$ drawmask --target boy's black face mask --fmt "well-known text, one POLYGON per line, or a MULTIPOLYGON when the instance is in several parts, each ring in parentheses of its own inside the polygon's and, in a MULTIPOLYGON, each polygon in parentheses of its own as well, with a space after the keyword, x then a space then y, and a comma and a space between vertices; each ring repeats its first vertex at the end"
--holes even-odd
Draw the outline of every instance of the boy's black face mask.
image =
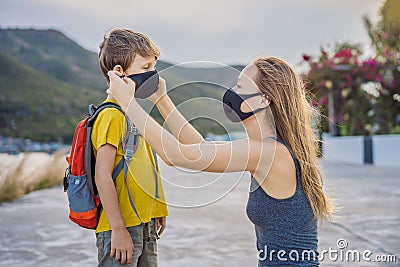
POLYGON ((136 83, 136 87, 135 96, 137 98, 143 99, 147 98, 157 91, 158 90, 159 76, 156 70, 152 70, 154 71, 150 71, 142 73, 125 76, 131 79, 136 83))
POLYGON ((241 110, 241 106, 244 101, 255 96, 262 95, 264 95, 262 93, 246 94, 247 95, 238 94, 231 89, 230 89, 225 92, 225 93, 223 97, 223 104, 225 114, 228 118, 230 120, 233 122, 239 122, 244 120, 252 116, 256 113, 264 109, 265 108, 259 108, 253 111, 248 112, 244 112, 241 110))

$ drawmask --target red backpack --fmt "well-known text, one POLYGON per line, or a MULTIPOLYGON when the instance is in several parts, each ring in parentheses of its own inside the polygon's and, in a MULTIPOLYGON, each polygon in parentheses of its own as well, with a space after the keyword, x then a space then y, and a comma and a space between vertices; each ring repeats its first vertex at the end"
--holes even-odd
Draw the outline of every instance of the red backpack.
MULTIPOLYGON (((64 178, 64 192, 67 192, 69 205, 69 216, 70 220, 85 228, 92 229, 96 229, 98 223, 101 210, 101 203, 95 183, 94 177, 95 159, 91 139, 92 128, 99 113, 106 108, 114 108, 124 113, 119 105, 109 102, 105 102, 97 108, 93 105, 89 105, 89 116, 78 123, 74 134, 73 141, 69 156, 65 157, 69 165, 66 171, 64 178)), ((130 203, 132 207, 141 222, 140 217, 134 205, 128 185, 127 175, 129 163, 137 149, 139 132, 126 116, 128 131, 122 142, 124 152, 124 156, 113 171, 112 178, 114 182, 123 169, 124 171, 124 177, 128 192, 130 203)), ((156 185, 156 198, 159 198, 158 189, 158 167, 157 158, 153 150, 153 156, 156 163, 155 169, 156 185)))

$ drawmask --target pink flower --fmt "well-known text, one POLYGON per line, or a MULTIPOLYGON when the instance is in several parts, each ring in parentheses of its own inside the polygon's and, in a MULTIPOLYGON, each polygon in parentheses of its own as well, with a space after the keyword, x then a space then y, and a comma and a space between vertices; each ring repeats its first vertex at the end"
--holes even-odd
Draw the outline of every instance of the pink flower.
POLYGON ((322 106, 326 104, 326 97, 321 97, 319 100, 319 104, 322 106))
POLYGON ((303 54, 303 58, 305 61, 309 61, 311 58, 309 55, 303 54))
POLYGON ((353 53, 351 49, 345 48, 343 48, 343 49, 337 52, 334 56, 334 58, 342 58, 349 59, 353 57, 353 53))
POLYGON ((383 38, 385 39, 389 39, 389 33, 385 32, 383 34, 383 38))
POLYGON ((343 49, 337 52, 334 56, 334 62, 337 64, 341 64, 339 63, 345 64, 349 63, 352 59, 354 55, 352 50, 348 48, 343 48, 343 49))
POLYGON ((384 49, 384 54, 387 58, 388 59, 392 58, 394 54, 391 50, 391 49, 387 44, 384 49))
POLYGON ((364 61, 364 64, 365 66, 374 68, 378 66, 378 62, 374 59, 368 59, 364 61))
POLYGON ((311 105, 314 107, 318 107, 318 103, 314 100, 311 100, 311 105))
POLYGON ((346 75, 345 79, 346 81, 346 86, 348 87, 352 87, 353 83, 352 77, 350 75, 346 75))
POLYGON ((343 113, 339 113, 337 116, 337 118, 339 122, 343 122, 344 121, 344 117, 343 113))

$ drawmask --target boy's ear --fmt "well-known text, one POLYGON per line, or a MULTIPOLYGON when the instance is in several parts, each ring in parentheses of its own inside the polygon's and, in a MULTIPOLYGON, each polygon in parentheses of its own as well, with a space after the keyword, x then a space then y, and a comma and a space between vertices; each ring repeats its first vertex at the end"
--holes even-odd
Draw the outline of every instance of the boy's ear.
POLYGON ((113 69, 114 73, 119 76, 123 76, 124 75, 124 71, 121 65, 115 65, 113 69))

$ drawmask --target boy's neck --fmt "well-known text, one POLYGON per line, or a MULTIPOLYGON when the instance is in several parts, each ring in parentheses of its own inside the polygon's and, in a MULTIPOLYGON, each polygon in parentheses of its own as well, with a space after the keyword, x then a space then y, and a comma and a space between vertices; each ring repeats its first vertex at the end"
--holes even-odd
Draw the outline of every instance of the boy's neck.
POLYGON ((115 102, 115 98, 111 97, 113 96, 108 95, 105 101, 114 100, 115 102))

